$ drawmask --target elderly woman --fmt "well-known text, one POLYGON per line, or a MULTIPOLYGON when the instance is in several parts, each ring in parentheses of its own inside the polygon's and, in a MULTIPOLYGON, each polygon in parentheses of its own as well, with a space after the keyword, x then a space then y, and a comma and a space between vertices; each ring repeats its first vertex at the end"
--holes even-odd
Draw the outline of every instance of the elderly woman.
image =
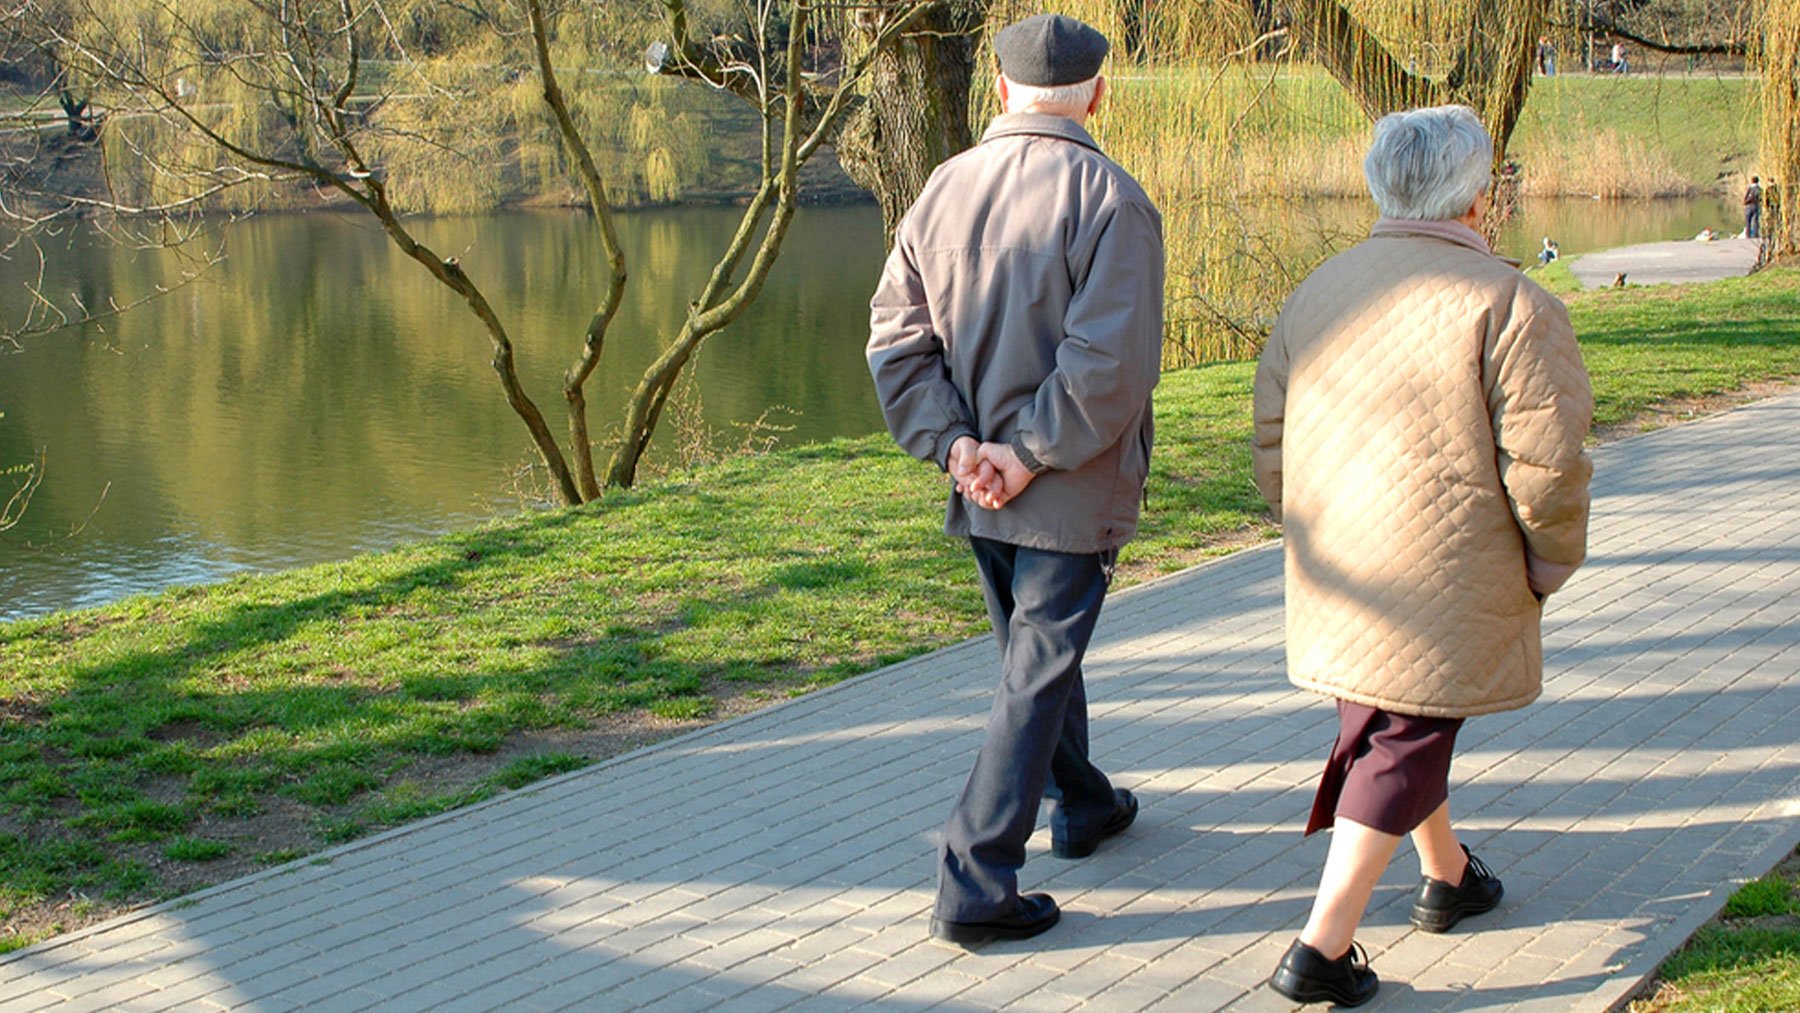
POLYGON ((1287 665, 1292 683, 1337 699, 1340 727, 1320 783, 1307 833, 1331 826, 1333 835, 1312 915, 1271 978, 1271 987, 1292 1000, 1358 1005, 1374 997, 1379 981, 1352 940, 1367 903, 1402 836, 1411 834, 1423 868, 1411 921, 1425 931, 1442 932, 1500 902, 1502 883, 1457 840, 1448 811, 1448 773, 1455 736, 1465 718, 1523 707, 1541 693, 1541 603, 1584 561, 1590 464, 1582 448, 1593 413, 1590 388, 1565 307, 1507 261, 1494 256, 1479 232, 1493 145, 1471 109, 1448 106, 1391 114, 1377 123, 1364 171, 1381 216, 1368 240, 1322 265, 1291 295, 1270 336, 1254 382, 1254 461, 1257 484, 1285 526, 1287 665))

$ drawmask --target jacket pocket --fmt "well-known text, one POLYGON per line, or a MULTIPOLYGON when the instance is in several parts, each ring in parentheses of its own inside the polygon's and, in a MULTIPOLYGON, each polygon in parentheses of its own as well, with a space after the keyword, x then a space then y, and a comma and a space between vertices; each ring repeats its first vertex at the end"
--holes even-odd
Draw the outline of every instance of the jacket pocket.
POLYGON ((1134 433, 1121 439, 1113 448, 1113 483, 1109 493, 1109 501, 1100 505, 1106 517, 1111 518, 1107 537, 1112 538, 1112 528, 1133 529, 1141 513, 1140 505, 1147 500, 1146 482, 1151 442, 1150 422, 1147 415, 1134 433))

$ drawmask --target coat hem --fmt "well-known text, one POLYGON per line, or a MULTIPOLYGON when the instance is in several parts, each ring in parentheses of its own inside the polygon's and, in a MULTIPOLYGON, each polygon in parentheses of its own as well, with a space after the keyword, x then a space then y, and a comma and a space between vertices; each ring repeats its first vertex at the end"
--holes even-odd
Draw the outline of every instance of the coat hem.
POLYGON ((1432 718, 1468 718, 1521 709, 1535 701, 1543 694, 1541 685, 1526 694, 1497 701, 1458 706, 1433 706, 1361 693, 1310 681, 1290 675, 1289 682, 1298 688, 1316 693, 1329 698, 1343 700, 1405 715, 1432 718))
POLYGON ((947 518, 944 530, 946 535, 963 540, 973 537, 1044 551, 1071 554, 1086 554, 1120 550, 1134 538, 1135 530, 1111 533, 1111 537, 1106 537, 1090 542, 1071 542, 1038 532, 1018 531, 990 531, 974 530, 974 526, 966 522, 959 524, 952 519, 947 518))

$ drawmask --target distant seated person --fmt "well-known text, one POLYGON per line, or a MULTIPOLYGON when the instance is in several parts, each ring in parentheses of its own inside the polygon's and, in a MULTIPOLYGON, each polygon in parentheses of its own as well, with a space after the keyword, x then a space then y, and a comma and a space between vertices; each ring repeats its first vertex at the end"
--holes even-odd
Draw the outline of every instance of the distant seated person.
POLYGON ((1709 227, 1703 229, 1694 237, 1693 241, 1700 242, 1713 242, 1719 238, 1717 233, 1709 227))
POLYGON ((1546 266, 1560 257, 1560 250, 1558 244, 1549 237, 1545 235, 1542 240, 1542 247, 1537 257, 1540 266, 1546 266))

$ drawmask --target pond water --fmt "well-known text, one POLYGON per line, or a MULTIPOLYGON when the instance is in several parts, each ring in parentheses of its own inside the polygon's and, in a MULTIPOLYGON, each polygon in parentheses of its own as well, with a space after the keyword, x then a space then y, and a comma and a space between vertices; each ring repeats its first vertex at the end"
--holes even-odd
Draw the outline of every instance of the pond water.
MULTIPOLYGON (((167 586, 338 559, 517 511, 523 501, 513 474, 533 457, 523 428, 501 398, 485 337, 460 301, 429 279, 366 220, 353 214, 255 218, 223 227, 227 259, 191 283, 99 327, 31 338, 0 363, 0 469, 45 455, 45 478, 20 525, 0 535, 0 620, 92 605, 167 586)), ((797 217, 787 250, 757 303, 698 358, 692 400, 715 446, 743 444, 759 418, 780 427, 784 445, 875 432, 882 427, 862 358, 867 300, 883 260, 877 211, 859 207, 805 207, 797 217)), ((512 334, 526 387, 560 435, 564 427, 559 383, 593 307, 600 251, 586 217, 568 213, 508 213, 415 223, 420 239, 460 261, 489 294, 512 334)), ((621 216, 632 284, 590 392, 590 421, 597 438, 615 418, 626 392, 676 325, 738 217, 730 208, 677 208, 621 216)), ((1556 236, 1566 255, 1633 242, 1683 237, 1733 222, 1733 206, 1705 199, 1632 203, 1566 201, 1529 203, 1503 239, 1504 253, 1529 258, 1543 233, 1556 236)), ((90 307, 133 298, 180 276, 170 259, 73 237, 46 251, 45 292, 78 292, 90 307)), ((11 323, 23 313, 20 279, 37 274, 37 258, 16 253, 0 266, 0 319, 11 323)), ((1367 224, 1367 208, 1349 202, 1328 213, 1355 229, 1367 224)), ((675 432, 666 424, 652 462, 670 463, 675 432)))

